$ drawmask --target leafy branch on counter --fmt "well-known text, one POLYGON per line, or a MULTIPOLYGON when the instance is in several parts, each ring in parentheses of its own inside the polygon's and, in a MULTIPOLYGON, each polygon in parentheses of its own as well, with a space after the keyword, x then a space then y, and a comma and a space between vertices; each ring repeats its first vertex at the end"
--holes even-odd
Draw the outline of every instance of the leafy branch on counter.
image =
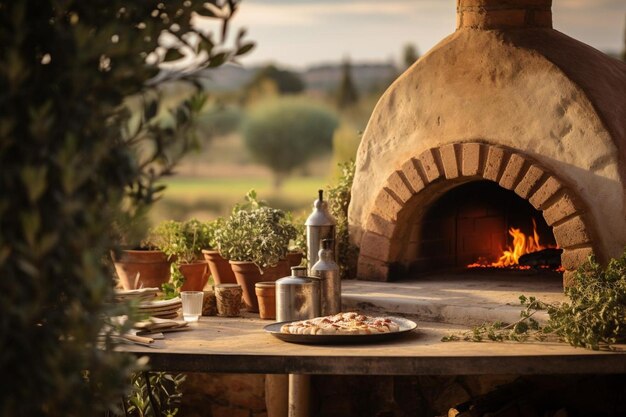
POLYGON ((460 340, 478 342, 487 340, 500 342, 504 341, 557 340, 568 343, 573 346, 596 350, 603 348, 610 349, 616 344, 626 342, 626 250, 620 258, 611 260, 604 270, 592 257, 576 271, 572 286, 564 289, 569 302, 554 304, 545 303, 533 297, 520 296, 520 303, 527 308, 520 312, 520 320, 510 324, 499 322, 478 326, 462 334, 445 336, 442 341, 456 341, 460 340), (546 310, 550 318, 544 327, 533 317, 539 310, 546 310))

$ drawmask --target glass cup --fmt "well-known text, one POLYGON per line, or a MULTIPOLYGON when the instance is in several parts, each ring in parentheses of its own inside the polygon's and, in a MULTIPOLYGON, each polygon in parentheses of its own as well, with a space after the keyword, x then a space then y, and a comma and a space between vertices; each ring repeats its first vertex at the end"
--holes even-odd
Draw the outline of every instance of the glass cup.
POLYGON ((202 309, 204 293, 201 291, 183 291, 180 293, 182 301, 183 319, 188 322, 197 322, 202 312, 202 309))

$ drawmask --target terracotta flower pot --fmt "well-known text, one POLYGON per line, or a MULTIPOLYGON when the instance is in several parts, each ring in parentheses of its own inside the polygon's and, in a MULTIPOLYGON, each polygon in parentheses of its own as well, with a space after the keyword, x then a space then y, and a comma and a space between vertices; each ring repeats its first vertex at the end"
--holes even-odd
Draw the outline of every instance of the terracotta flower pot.
POLYGON ((257 298, 255 292, 255 284, 265 280, 256 264, 251 262, 229 261, 238 284, 242 287, 243 293, 243 299, 247 310, 251 312, 259 312, 257 298))
POLYGON ((292 251, 287 253, 286 258, 289 265, 289 267, 298 266, 300 265, 304 256, 302 252, 292 251))
POLYGON ((259 306, 255 290, 256 283, 264 281, 275 281, 280 278, 290 275, 290 270, 286 260, 281 260, 276 266, 272 267, 266 268, 261 272, 256 264, 251 262, 229 261, 238 283, 243 288, 243 299, 247 310, 251 312, 259 312, 259 306))
POLYGON ((264 281, 255 284, 255 291, 259 306, 259 314, 261 319, 276 319, 276 283, 273 281, 264 281))
POLYGON ((237 283, 236 279, 228 260, 224 259, 217 250, 202 250, 203 255, 208 264, 212 276, 216 285, 224 283, 237 283))
POLYGON ((196 262, 189 264, 180 264, 178 267, 185 279, 184 283, 181 288, 181 291, 202 291, 208 280, 208 266, 206 262, 196 262))
POLYGON ((263 271, 264 278, 263 281, 275 281, 278 279, 291 275, 291 268, 289 264, 287 259, 282 259, 274 266, 265 268, 263 271))
POLYGON ((172 262, 163 252, 156 250, 125 250, 120 253, 119 257, 112 253, 115 269, 123 288, 127 290, 139 288, 156 287, 160 288, 162 284, 170 281, 170 265, 172 262), (135 280, 138 275, 138 281, 135 280))

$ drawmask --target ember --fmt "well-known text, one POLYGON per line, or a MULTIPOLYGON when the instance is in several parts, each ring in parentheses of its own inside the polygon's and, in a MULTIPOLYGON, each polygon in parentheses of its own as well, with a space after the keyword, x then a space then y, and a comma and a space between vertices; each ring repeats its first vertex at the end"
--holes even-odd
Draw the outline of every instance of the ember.
POLYGON ((481 258, 473 263, 466 266, 469 268, 494 268, 531 269, 530 265, 520 265, 519 261, 521 256, 549 249, 557 248, 552 245, 541 245, 535 221, 533 218, 533 231, 532 236, 528 236, 519 229, 511 227, 508 233, 513 239, 513 245, 504 250, 496 262, 481 258))

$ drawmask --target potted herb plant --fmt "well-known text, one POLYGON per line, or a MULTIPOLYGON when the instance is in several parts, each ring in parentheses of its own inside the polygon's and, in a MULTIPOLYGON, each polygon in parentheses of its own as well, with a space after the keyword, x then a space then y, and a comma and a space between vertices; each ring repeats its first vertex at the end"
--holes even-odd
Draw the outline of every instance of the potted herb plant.
POLYGON ((137 248, 123 250, 116 252, 112 252, 112 257, 117 275, 120 283, 125 290, 140 288, 156 287, 160 288, 162 284, 167 283, 171 278, 170 269, 172 261, 163 251, 153 248, 135 247, 137 248))
POLYGON ((236 283, 236 279, 228 260, 222 257, 217 247, 217 243, 215 238, 217 231, 224 225, 224 219, 220 217, 210 222, 206 223, 206 234, 203 242, 203 248, 202 253, 208 265, 215 284, 230 283, 236 283))
POLYGON ((216 233, 215 239, 220 252, 223 257, 229 260, 237 281, 242 286, 244 301, 248 310, 258 312, 258 303, 255 291, 255 283, 263 281, 274 281, 280 277, 289 275, 289 267, 285 258, 288 250, 289 241, 296 237, 296 229, 287 218, 284 211, 263 206, 259 206, 252 208, 235 210, 216 233))
POLYGON ((140 288, 155 287, 160 288, 162 284, 167 283, 171 278, 170 268, 172 261, 165 253, 144 239, 142 222, 129 222, 124 218, 119 218, 113 225, 111 232, 121 244, 123 249, 110 252, 119 282, 125 290, 140 288))
POLYGON ((203 242, 207 240, 208 229, 206 224, 194 219, 185 222, 167 221, 161 223, 151 231, 149 238, 151 242, 168 256, 175 263, 172 267, 174 287, 178 287, 181 283, 180 290, 185 291, 201 291, 208 281, 208 268, 207 263, 203 261, 201 253, 203 242))

